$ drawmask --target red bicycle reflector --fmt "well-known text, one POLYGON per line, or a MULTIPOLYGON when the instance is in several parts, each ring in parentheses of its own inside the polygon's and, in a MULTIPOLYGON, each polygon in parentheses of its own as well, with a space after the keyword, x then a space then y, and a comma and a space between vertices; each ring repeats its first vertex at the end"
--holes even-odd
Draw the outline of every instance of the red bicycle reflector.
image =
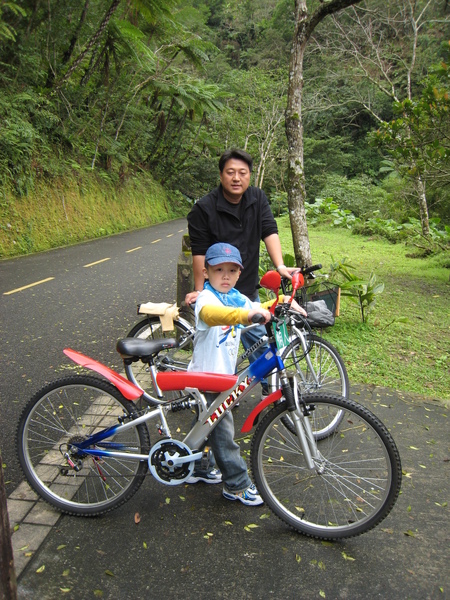
POLYGON ((294 272, 292 276, 292 284, 293 290, 297 290, 302 287, 303 287, 304 283, 304 278, 301 272, 294 272))
POLYGON ((260 285, 265 288, 276 292, 279 290, 281 283, 281 277, 277 271, 269 271, 260 279, 260 285))

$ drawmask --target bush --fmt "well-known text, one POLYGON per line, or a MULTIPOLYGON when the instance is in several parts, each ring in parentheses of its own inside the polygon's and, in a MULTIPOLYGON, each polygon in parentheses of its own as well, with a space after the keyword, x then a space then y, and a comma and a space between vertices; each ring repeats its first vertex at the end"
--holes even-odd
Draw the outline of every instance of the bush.
POLYGON ((367 215, 372 214, 374 210, 379 210, 383 216, 391 215, 391 207, 392 195, 387 192, 381 187, 373 184, 372 180, 368 177, 364 175, 348 180, 345 176, 331 174, 326 177, 325 182, 320 194, 322 198, 327 197, 332 197, 335 202, 342 209, 351 211, 357 217, 363 218, 367 215))

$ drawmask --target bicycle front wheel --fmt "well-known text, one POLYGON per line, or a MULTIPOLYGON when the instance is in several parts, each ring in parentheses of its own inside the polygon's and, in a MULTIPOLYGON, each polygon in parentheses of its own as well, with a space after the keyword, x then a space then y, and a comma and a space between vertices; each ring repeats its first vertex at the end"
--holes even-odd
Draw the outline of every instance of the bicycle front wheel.
MULTIPOLYGON (((132 402, 124 398, 118 390, 109 383, 93 377, 80 375, 65 378, 46 386, 33 397, 25 408, 20 418, 17 436, 19 460, 26 478, 33 489, 45 500, 64 513, 75 515, 93 516, 105 513, 127 501, 140 488, 149 464, 143 460, 90 455, 75 450, 71 444, 83 441, 99 431, 136 417, 136 410, 132 402)), ((150 447, 149 431, 144 423, 123 432, 117 431, 114 436, 89 448, 148 455, 150 447)))
MULTIPOLYGON (((195 331, 188 321, 181 319, 174 320, 174 330, 164 331, 158 316, 149 316, 136 324, 130 331, 127 336, 150 340, 166 338, 176 338, 180 345, 176 348, 163 351, 158 354, 158 370, 186 370, 192 356, 193 346, 193 340, 195 331)), ((149 396, 155 396, 155 393, 148 365, 138 361, 125 366, 125 371, 128 379, 146 392, 149 396)), ((181 395, 175 392, 165 394, 166 400, 172 400, 181 395)))
POLYGON ((309 418, 314 431, 322 427, 320 421, 330 419, 328 412, 334 414, 337 408, 343 412, 343 417, 337 429, 327 437, 316 442, 319 456, 314 460, 314 470, 310 470, 307 466, 299 439, 286 425, 287 411, 283 402, 274 407, 259 424, 253 437, 251 453, 251 461, 254 480, 261 495, 271 509, 279 518, 298 531, 308 536, 323 539, 338 539, 356 536, 374 527, 387 516, 393 507, 399 494, 402 475, 400 457, 394 441, 386 428, 379 419, 364 407, 346 399, 330 396, 310 395, 302 398, 311 409, 309 418))
MULTIPOLYGON (((315 334, 305 334, 303 338, 297 337, 287 346, 283 353, 282 358, 286 368, 297 373, 297 380, 300 394, 327 393, 348 398, 350 385, 346 368, 343 360, 334 346, 315 334)), ((321 430, 314 430, 314 435, 317 440, 328 436, 337 428, 343 417, 343 413, 337 408, 333 411, 328 412, 329 421, 321 420, 321 430)), ((295 427, 287 415, 285 425, 295 434, 295 427)), ((278 384, 279 374, 276 372, 275 376, 278 384)))

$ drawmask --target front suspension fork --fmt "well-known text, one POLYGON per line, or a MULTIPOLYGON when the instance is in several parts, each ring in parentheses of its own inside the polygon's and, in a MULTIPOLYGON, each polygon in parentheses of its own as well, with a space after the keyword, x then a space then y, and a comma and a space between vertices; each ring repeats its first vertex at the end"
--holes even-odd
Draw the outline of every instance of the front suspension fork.
POLYGON ((317 470, 317 462, 320 456, 310 422, 307 415, 301 406, 298 395, 298 387, 295 377, 288 379, 286 375, 280 378, 283 391, 290 417, 294 425, 307 466, 312 471, 317 470))

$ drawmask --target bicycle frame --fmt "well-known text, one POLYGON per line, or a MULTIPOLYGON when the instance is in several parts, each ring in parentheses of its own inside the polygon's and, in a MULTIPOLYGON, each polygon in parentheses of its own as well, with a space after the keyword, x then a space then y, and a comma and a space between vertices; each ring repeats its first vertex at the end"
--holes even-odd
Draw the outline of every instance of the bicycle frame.
MULTIPOLYGON (((198 421, 187 435, 183 441, 191 450, 201 446, 212 430, 220 421, 227 409, 231 409, 238 400, 244 399, 265 376, 275 369, 282 371, 284 366, 273 341, 262 356, 237 375, 226 375, 209 373, 167 372, 156 373, 157 388, 165 391, 174 390, 183 390, 195 398, 199 411, 198 421), (208 408, 202 391, 220 392, 218 396, 208 408)), ((172 437, 165 415, 171 408, 174 401, 161 404, 154 408, 146 410, 145 414, 127 423, 123 423, 98 433, 86 440, 75 445, 85 453, 100 456, 110 456, 142 460, 147 459, 147 455, 124 453, 113 450, 112 445, 108 445, 110 450, 89 449, 89 446, 98 444, 103 440, 114 435, 118 429, 122 431, 159 417, 161 421, 161 431, 163 436, 172 437)), ((104 376, 130 401, 137 400, 143 395, 142 390, 113 370, 86 356, 70 349, 65 349, 64 353, 75 362, 104 376)), ((253 426, 255 419, 262 410, 283 396, 281 390, 277 390, 256 406, 247 418, 241 431, 249 431, 253 426)), ((189 461, 202 456, 197 456, 188 457, 189 461)), ((181 457, 178 462, 188 462, 181 457)))

